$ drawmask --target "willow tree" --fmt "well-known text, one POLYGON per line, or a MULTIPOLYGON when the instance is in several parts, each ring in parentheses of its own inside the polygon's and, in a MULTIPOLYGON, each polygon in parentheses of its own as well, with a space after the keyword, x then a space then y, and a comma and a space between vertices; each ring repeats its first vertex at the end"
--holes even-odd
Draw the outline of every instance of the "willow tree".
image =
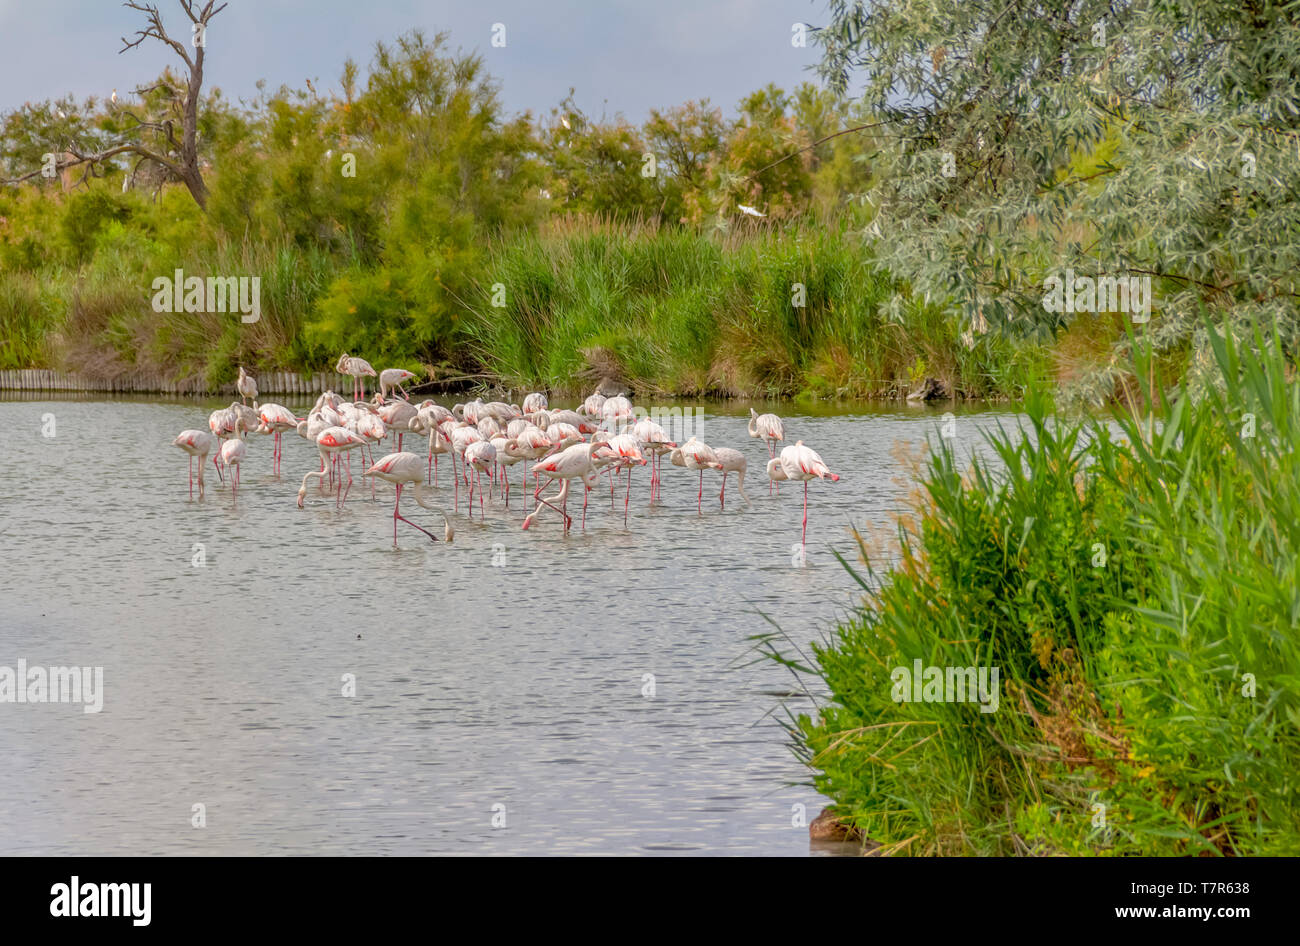
POLYGON ((1300 262, 1300 6, 1273 0, 1195 3, 1003 0, 829 0, 829 22, 815 33, 823 53, 819 70, 837 91, 857 90, 885 122, 875 223, 880 262, 924 292, 960 306, 974 329, 1001 328, 1050 333, 1072 317, 1044 306, 1046 279, 1051 275, 1151 277, 1154 309, 1142 331, 1159 349, 1198 343, 1206 308, 1228 327, 1258 318, 1276 323, 1287 345, 1298 341, 1297 284, 1300 262))

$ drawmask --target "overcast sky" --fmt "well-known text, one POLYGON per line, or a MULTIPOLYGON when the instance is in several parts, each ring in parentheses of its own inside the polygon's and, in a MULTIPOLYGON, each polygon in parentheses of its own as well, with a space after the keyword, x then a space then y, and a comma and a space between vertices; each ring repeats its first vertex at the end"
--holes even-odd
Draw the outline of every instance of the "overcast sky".
MULTIPOLYGON (((230 99, 255 97, 257 79, 301 88, 308 77, 321 89, 337 89, 342 62, 350 55, 362 66, 369 62, 375 44, 413 28, 450 31, 452 48, 478 49, 499 81, 507 109, 544 114, 574 87, 580 108, 592 115, 620 113, 639 123, 650 109, 705 97, 731 114, 740 96, 771 81, 787 89, 816 77, 805 68, 817 60, 817 47, 795 48, 791 42, 793 24, 825 22, 825 0, 391 0, 232 0, 208 31, 206 86, 219 86, 230 99), (506 47, 491 46, 493 23, 506 24, 506 47)), ((0 112, 50 97, 122 94, 156 76, 176 56, 155 40, 119 55, 120 38, 141 27, 142 17, 115 0, 0 0, 0 112)), ((188 22, 175 0, 156 0, 172 33, 188 40, 188 22)))

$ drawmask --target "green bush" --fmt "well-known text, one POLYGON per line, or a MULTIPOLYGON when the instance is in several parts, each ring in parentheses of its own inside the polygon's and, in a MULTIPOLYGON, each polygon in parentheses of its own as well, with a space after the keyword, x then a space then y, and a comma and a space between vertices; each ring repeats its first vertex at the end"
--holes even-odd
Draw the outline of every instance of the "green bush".
MULTIPOLYGON (((1300 765, 1300 666, 1296 630, 1300 609, 1300 395, 1276 339, 1243 353, 1211 332, 1223 384, 1194 401, 1187 393, 1141 420, 1083 421, 1052 415, 1045 402, 1030 400, 1027 429, 990 436, 998 460, 961 468, 947 440, 928 461, 915 514, 900 521, 898 560, 878 584, 862 577, 868 596, 862 612, 800 662, 780 655, 772 638, 762 640, 775 656, 822 679, 830 699, 820 710, 792 721, 796 748, 839 813, 892 851, 914 854, 1293 854, 1300 851, 1300 810, 1295 773, 1300 765), (999 667, 1002 688, 996 713, 967 702, 894 702, 890 671, 917 661, 928 667, 999 667)), ((862 551, 870 573, 872 553, 865 538, 862 551)))

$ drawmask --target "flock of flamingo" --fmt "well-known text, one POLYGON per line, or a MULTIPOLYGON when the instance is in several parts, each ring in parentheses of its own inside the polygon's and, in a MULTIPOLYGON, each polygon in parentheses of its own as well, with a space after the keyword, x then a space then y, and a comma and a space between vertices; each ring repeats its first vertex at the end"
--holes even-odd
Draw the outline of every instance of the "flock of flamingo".
MULTIPOLYGON (((236 388, 242 399, 209 415, 208 430, 186 429, 171 442, 189 455, 191 499, 197 472, 200 499, 204 494, 204 471, 209 454, 223 484, 228 472, 232 494, 237 494, 241 466, 247 455, 246 433, 273 436, 272 473, 280 475, 283 433, 294 431, 317 447, 320 466, 304 475, 296 500, 302 509, 313 478, 322 496, 332 490, 336 507, 342 509, 352 484, 351 453, 358 450, 369 465, 362 475, 371 478, 372 499, 375 479, 394 484, 393 539, 396 548, 399 519, 436 541, 438 537, 399 513, 403 487, 408 487, 419 505, 443 515, 445 541, 453 542, 454 530, 445 512, 431 503, 439 456, 450 455, 456 512, 462 485, 468 490, 468 515, 472 519, 475 492, 484 518, 483 474, 493 497, 499 489, 509 509, 509 467, 528 462, 522 486, 526 491, 528 472, 534 477, 533 508, 522 520, 527 531, 547 508, 560 516, 566 534, 573 524, 566 502, 575 479, 584 486, 582 526, 591 492, 606 475, 614 505, 616 483, 626 473, 624 523, 626 528, 633 468, 650 464, 650 504, 659 499, 661 460, 700 473, 696 512, 701 514, 705 470, 718 470, 723 475, 719 501, 725 507, 726 476, 736 473, 738 491, 748 505, 743 483, 748 461, 739 449, 710 446, 693 436, 681 444, 671 441, 661 425, 636 410, 626 396, 593 394, 576 410, 551 409, 544 393, 529 393, 520 405, 477 399, 447 408, 428 400, 413 404, 403 385, 416 375, 400 368, 376 372, 366 360, 343 354, 335 371, 353 377, 352 400, 326 390, 303 419, 279 403, 258 404, 256 379, 240 366, 236 388), (427 438, 427 454, 403 451, 404 436, 427 438), (377 377, 379 390, 367 401, 364 378, 377 377), (391 451, 376 462, 372 450, 387 440, 391 451), (558 480, 558 489, 548 497, 545 493, 558 480)), ((806 541, 808 483, 814 479, 839 480, 815 451, 800 442, 776 450, 785 437, 781 417, 751 411, 748 434, 764 442, 770 456, 766 467, 770 491, 781 481, 801 481, 804 485, 802 542, 806 541)))

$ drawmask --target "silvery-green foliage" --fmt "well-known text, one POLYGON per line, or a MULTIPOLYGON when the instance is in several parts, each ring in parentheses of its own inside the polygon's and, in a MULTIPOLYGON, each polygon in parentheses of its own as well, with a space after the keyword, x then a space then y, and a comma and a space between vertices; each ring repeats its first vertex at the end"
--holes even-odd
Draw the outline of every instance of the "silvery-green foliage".
POLYGON ((1254 318, 1277 325, 1284 344, 1297 341, 1297 275, 1300 271, 1300 6, 1266 2, 1078 2, 1050 5, 1020 0, 830 0, 830 22, 815 35, 823 50, 821 72, 835 89, 862 97, 886 120, 891 146, 880 156, 879 216, 873 225, 881 266, 961 308, 971 323, 1042 336, 1072 316, 1044 311, 1044 276, 1071 268, 1078 274, 1152 275, 1153 316, 1140 330, 1160 350, 1197 341, 1198 312, 1207 309, 1234 331, 1254 318))

